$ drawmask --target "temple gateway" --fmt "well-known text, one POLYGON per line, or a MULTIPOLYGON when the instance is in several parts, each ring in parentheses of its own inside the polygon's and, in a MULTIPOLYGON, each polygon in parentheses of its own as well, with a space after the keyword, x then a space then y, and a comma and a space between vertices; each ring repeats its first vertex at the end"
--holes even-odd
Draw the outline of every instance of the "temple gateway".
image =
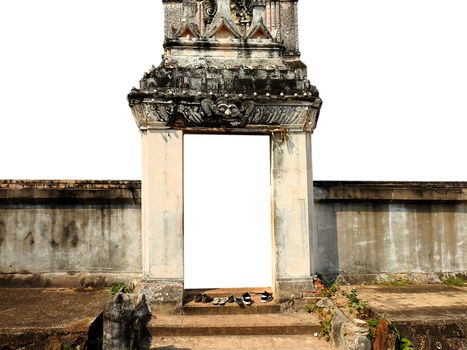
POLYGON ((142 213, 142 291, 155 303, 181 303, 184 294, 183 157, 183 134, 250 134, 269 135, 271 159, 273 282, 272 290, 279 300, 286 300, 313 289, 315 232, 313 218, 313 189, 311 161, 311 135, 316 126, 322 102, 317 89, 309 82, 306 67, 301 61, 298 43, 297 0, 163 0, 165 15, 165 39, 162 63, 144 74, 139 88, 133 88, 128 97, 129 103, 143 140, 142 213))

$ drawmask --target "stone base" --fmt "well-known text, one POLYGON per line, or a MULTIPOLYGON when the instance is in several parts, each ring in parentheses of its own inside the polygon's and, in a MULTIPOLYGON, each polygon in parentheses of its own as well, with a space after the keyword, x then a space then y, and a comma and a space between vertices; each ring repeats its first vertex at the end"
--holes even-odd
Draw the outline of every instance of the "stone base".
POLYGON ((292 278, 284 279, 280 279, 276 280, 276 293, 280 302, 296 299, 301 299, 309 292, 314 290, 313 281, 313 277, 297 279, 292 278))
POLYGON ((144 294, 153 314, 161 313, 168 314, 176 313, 180 312, 183 303, 184 287, 184 283, 183 279, 159 279, 155 280, 142 280, 134 291, 139 294, 144 294))
POLYGON ((458 272, 429 272, 425 273, 421 272, 397 273, 381 273, 377 274, 359 273, 322 274, 324 281, 328 284, 336 283, 340 285, 359 285, 364 284, 368 285, 375 284, 375 285, 382 284, 390 284, 394 282, 406 282, 414 284, 441 284, 445 280, 449 278, 456 278, 467 281, 467 271, 460 271, 458 272))
POLYGON ((107 288, 118 283, 122 283, 129 286, 136 285, 141 278, 141 273, 124 273, 120 272, 114 273, 93 273, 82 272, 78 273, 21 273, 17 274, 11 273, 0 273, 0 288, 83 288, 87 287, 100 288, 107 288))

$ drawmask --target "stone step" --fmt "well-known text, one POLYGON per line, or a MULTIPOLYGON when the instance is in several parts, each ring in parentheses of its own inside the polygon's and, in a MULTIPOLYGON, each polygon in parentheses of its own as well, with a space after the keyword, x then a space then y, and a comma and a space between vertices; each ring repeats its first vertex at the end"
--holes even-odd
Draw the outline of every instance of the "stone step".
POLYGON ((318 319, 312 315, 305 313, 292 313, 288 314, 256 314, 234 315, 162 315, 154 317, 149 323, 148 328, 152 335, 156 337, 173 336, 218 336, 263 335, 312 335, 320 330, 320 324, 318 319))
POLYGON ((281 310, 280 305, 273 303, 263 304, 255 303, 250 306, 241 307, 235 303, 227 304, 223 306, 215 306, 211 304, 187 304, 182 307, 182 313, 185 315, 234 315, 257 314, 273 314, 280 313, 281 310))
POLYGON ((256 350, 329 350, 334 348, 331 345, 323 340, 311 335, 286 335, 272 336, 257 335, 253 336, 204 336, 192 337, 188 336, 184 337, 154 337, 151 346, 151 350, 185 349, 198 350, 237 350, 241 349, 256 350))
POLYGON ((252 289, 240 288, 234 289, 222 289, 200 290, 191 290, 185 293, 185 303, 182 309, 182 313, 186 315, 213 315, 258 314, 264 314, 279 313, 281 310, 280 306, 274 300, 270 302, 266 303, 261 302, 261 293, 266 290, 271 293, 270 288, 254 288, 252 289), (217 306, 210 303, 195 303, 193 300, 194 296, 199 293, 203 294, 204 293, 214 297, 225 297, 230 294, 239 297, 247 291, 251 296, 252 300, 252 305, 248 306, 243 305, 239 306, 236 302, 232 303, 228 303, 222 306, 217 306))

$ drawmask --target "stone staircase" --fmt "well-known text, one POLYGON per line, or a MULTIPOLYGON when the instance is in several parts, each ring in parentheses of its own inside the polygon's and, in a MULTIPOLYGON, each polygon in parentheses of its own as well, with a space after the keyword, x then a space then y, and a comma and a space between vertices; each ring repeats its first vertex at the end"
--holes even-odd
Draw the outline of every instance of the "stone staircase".
MULTIPOLYGON (((313 335, 321 330, 319 320, 312 315, 304 312, 294 313, 281 313, 280 305, 274 302, 268 303, 261 303, 259 290, 250 291, 253 302, 251 306, 241 307, 235 303, 217 306, 189 301, 183 306, 181 314, 173 315, 155 315, 149 324, 148 328, 153 337, 152 349, 286 349, 290 350, 313 349, 333 349, 329 344, 313 335)), ((207 293, 212 296, 226 296, 226 290, 212 290, 207 293)), ((234 295, 241 295, 242 290, 235 290, 234 295)), ((187 299, 191 300, 192 296, 188 295, 187 299)))

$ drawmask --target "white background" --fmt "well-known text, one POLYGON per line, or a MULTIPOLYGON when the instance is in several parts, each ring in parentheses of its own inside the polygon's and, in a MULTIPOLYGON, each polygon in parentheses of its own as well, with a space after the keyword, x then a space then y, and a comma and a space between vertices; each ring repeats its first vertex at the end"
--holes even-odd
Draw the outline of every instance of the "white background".
MULTIPOLYGON (((467 115, 467 2, 463 0, 301 0, 299 4, 302 58, 309 68, 309 78, 320 90, 324 103, 313 145, 314 177, 318 180, 467 180, 467 167, 465 163, 467 115)), ((159 65, 162 49, 162 5, 160 0, 17 0, 0 2, 0 178, 27 179, 140 179, 140 137, 127 104, 126 95, 152 64, 159 65)))
MULTIPOLYGON (((309 78, 319 89, 324 103, 313 143, 314 178, 318 180, 441 180, 466 181, 467 119, 467 4, 465 0, 301 0, 299 4, 302 60, 309 66, 309 78)), ((161 0, 5 0, 0 2, 0 179, 141 179, 140 136, 126 101, 126 95, 150 67, 161 62, 163 24, 161 0)), ((247 267, 235 266, 241 271, 260 261, 269 266, 270 252, 253 253, 237 248, 223 255, 225 260, 212 262, 222 267, 225 262, 243 260, 247 267)), ((216 246, 229 247, 229 235, 210 239, 209 235, 186 245, 196 257, 216 253, 216 246)), ((250 232, 264 232, 263 239, 267 239, 268 232, 263 219, 246 225, 252 229, 236 235, 235 240, 247 242, 250 232)), ((231 286, 214 278, 207 282, 195 274, 203 267, 193 269, 192 284, 231 286)), ((249 166, 252 176, 264 173, 266 165, 249 166)), ((202 169, 208 173, 217 169, 215 161, 207 162, 202 169)), ((192 161, 202 161, 202 156, 192 147, 192 161)), ((254 281, 270 278, 264 270, 254 281)), ((237 199, 237 208, 253 198, 237 199)), ((213 203, 202 197, 199 203, 207 207, 213 203)), ((246 280, 236 280, 237 287, 251 283, 246 280)), ((259 201, 269 200, 267 193, 259 201)), ((256 245, 267 247, 264 242, 256 245)))
POLYGON ((207 138, 203 135, 186 135, 184 140, 185 144, 184 165, 184 209, 184 281, 186 289, 222 287, 266 287, 272 285, 272 246, 271 237, 269 136, 254 137, 239 135, 233 136, 211 135, 207 138))

